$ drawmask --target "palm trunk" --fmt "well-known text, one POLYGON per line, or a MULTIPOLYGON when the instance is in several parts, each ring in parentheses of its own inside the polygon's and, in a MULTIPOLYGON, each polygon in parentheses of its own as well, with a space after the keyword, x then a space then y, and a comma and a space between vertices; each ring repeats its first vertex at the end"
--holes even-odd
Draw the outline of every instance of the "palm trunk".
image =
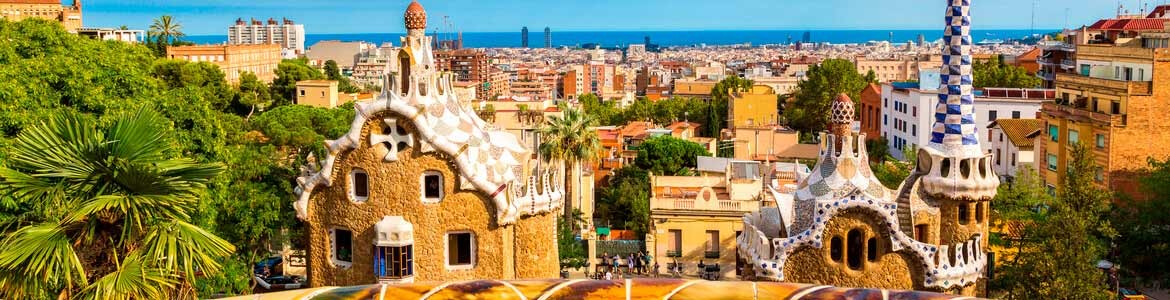
POLYGON ((566 176, 564 176, 565 185, 564 210, 564 214, 567 220, 572 217, 573 205, 574 201, 573 201, 575 193, 573 193, 573 188, 574 184, 573 179, 572 165, 567 161, 562 160, 561 162, 563 170, 566 170, 566 176))

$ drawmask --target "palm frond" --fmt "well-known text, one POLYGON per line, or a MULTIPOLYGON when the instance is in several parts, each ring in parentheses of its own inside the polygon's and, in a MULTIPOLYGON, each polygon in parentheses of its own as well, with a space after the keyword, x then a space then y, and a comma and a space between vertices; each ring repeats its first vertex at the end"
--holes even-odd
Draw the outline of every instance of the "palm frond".
POLYGON ((111 142, 108 151, 111 156, 131 161, 149 161, 164 160, 170 147, 165 141, 165 133, 163 129, 164 117, 148 107, 142 107, 130 117, 119 119, 108 132, 107 140, 111 142))
POLYGON ((178 220, 157 224, 152 227, 143 240, 142 248, 145 257, 154 261, 158 261, 159 267, 182 275, 186 279, 191 279, 197 271, 208 273, 218 273, 221 268, 219 261, 235 252, 235 247, 228 242, 197 226, 178 220))
POLYGON ((152 267, 140 253, 134 252, 127 255, 120 263, 116 271, 106 274, 90 285, 81 290, 79 299, 164 299, 176 283, 176 278, 164 269, 156 267, 152 267))
POLYGON ((69 286, 83 286, 87 284, 84 267, 72 246, 71 241, 64 229, 57 224, 47 223, 21 228, 6 238, 0 246, 0 294, 12 299, 27 299, 23 296, 39 294, 69 286))

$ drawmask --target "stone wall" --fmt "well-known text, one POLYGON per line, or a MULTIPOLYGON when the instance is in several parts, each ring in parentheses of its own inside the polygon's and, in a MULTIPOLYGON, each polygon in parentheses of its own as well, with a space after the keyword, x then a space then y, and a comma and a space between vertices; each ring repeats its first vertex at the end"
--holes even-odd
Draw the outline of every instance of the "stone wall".
MULTIPOLYGON (((880 229, 879 217, 867 211, 858 209, 850 209, 835 216, 827 222, 821 248, 806 246, 800 247, 791 254, 784 266, 785 281, 800 283, 821 284, 848 287, 861 287, 891 289, 920 290, 925 289, 922 284, 924 277, 922 263, 915 255, 901 252, 891 252, 890 238, 887 231, 880 229), (840 237, 843 243, 842 248, 847 250, 847 233, 855 228, 861 231, 865 241, 872 237, 876 237, 879 255, 875 261, 869 261, 866 255, 862 254, 862 265, 860 270, 850 269, 847 263, 847 254, 843 253, 840 262, 834 261, 830 255, 830 240, 835 236, 840 237)), ((865 246, 862 251, 868 251, 865 246)))
MULTIPOLYGON (((318 187, 310 197, 307 224, 310 242, 308 258, 310 286, 317 286, 373 284, 377 281, 372 266, 374 232, 373 225, 385 216, 401 216, 414 226, 414 281, 444 281, 495 278, 510 279, 516 276, 533 277, 554 277, 556 270, 556 249, 554 237, 555 216, 545 215, 523 219, 513 228, 502 228, 495 222, 496 210, 492 201, 480 192, 459 190, 458 173, 449 157, 439 152, 420 153, 418 144, 400 152, 398 162, 383 162, 387 149, 381 145, 367 146, 370 128, 381 130, 382 118, 370 118, 363 129, 360 146, 337 156, 332 187, 318 187), (451 270, 446 267, 446 233, 458 231, 473 231, 475 252, 472 268, 465 270, 451 270), (330 229, 343 227, 353 231, 353 265, 347 268, 336 266, 331 262, 330 229), (425 171, 436 171, 443 175, 443 199, 440 203, 426 204, 421 201, 420 178, 425 171), (350 170, 358 166, 368 173, 370 194, 367 201, 359 203, 350 201, 348 195, 350 170), (523 253, 514 253, 517 244, 528 249, 523 253), (516 257, 524 259, 519 263, 513 263, 516 257)), ((399 122, 407 131, 415 132, 408 122, 399 122)))
POLYGON ((521 279, 544 278, 555 278, 559 276, 559 258, 558 247, 555 234, 557 220, 559 216, 557 212, 551 212, 546 214, 521 218, 513 226, 515 234, 515 278, 521 279))

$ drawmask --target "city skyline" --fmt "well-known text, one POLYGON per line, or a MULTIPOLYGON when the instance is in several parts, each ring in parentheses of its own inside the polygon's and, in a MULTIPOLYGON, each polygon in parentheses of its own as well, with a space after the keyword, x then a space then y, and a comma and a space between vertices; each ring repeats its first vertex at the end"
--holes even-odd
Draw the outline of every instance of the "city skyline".
MULTIPOLYGON (((916 30, 936 28, 938 11, 943 9, 942 2, 929 0, 900 1, 893 3, 858 0, 834 0, 809 3, 791 0, 768 1, 754 0, 730 0, 717 2, 688 0, 674 1, 667 5, 661 0, 642 1, 634 3, 609 0, 567 3, 530 2, 518 0, 484 1, 453 0, 433 3, 428 6, 433 19, 427 31, 443 30, 443 16, 449 16, 457 32, 519 32, 522 27, 538 28, 551 27, 554 32, 647 30, 652 31, 741 30, 916 30), (736 18, 712 18, 711 11, 721 11, 736 18), (580 12, 605 12, 588 18, 580 12), (911 17, 888 18, 891 14, 911 17)), ((270 18, 288 18, 305 25, 310 33, 370 33, 397 32, 402 16, 396 10, 410 1, 398 0, 376 3, 360 3, 348 0, 327 2, 262 0, 243 3, 220 0, 203 1, 199 3, 163 3, 145 0, 122 1, 110 0, 84 0, 87 26, 144 28, 160 15, 173 15, 184 24, 184 32, 189 35, 222 35, 236 18, 266 20, 270 18)), ((985 0, 976 10, 982 29, 1032 29, 1078 27, 1078 21, 1112 17, 1106 14, 1116 12, 1116 1, 1077 1, 1034 0, 1041 9, 1036 10, 1034 26, 1028 4, 1010 0, 985 0)), ((1124 0, 1123 4, 1133 13, 1140 12, 1138 1, 1124 0)), ((1164 1, 1149 0, 1150 8, 1164 1)))

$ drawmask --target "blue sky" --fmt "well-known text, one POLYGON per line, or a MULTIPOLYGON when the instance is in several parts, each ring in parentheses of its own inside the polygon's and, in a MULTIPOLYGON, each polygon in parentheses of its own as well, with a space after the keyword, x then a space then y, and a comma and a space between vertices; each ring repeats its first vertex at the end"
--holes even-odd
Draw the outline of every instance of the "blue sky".
MULTIPOLYGON (((945 1, 940 0, 580 0, 421 0, 430 17, 429 26, 439 25, 444 15, 449 16, 458 28, 466 32, 513 32, 525 26, 536 32, 549 25, 554 31, 687 30, 757 30, 776 29, 799 30, 834 29, 931 29, 940 27, 945 1)), ((226 34, 226 29, 237 17, 262 19, 287 17, 305 25, 307 33, 367 33, 402 32, 402 12, 410 0, 207 0, 193 1, 171 0, 83 0, 85 26, 110 27, 124 25, 137 29, 145 29, 153 18, 166 13, 175 16, 189 35, 226 34)), ((1062 28, 1067 24, 1074 27, 1115 15, 1117 0, 972 0, 975 29, 1030 29, 1032 20, 1032 1, 1037 2, 1035 28, 1062 28)), ((1128 7, 1137 7, 1138 0, 1121 0, 1128 7)), ((1167 0, 1146 0, 1156 4, 1167 0)))

